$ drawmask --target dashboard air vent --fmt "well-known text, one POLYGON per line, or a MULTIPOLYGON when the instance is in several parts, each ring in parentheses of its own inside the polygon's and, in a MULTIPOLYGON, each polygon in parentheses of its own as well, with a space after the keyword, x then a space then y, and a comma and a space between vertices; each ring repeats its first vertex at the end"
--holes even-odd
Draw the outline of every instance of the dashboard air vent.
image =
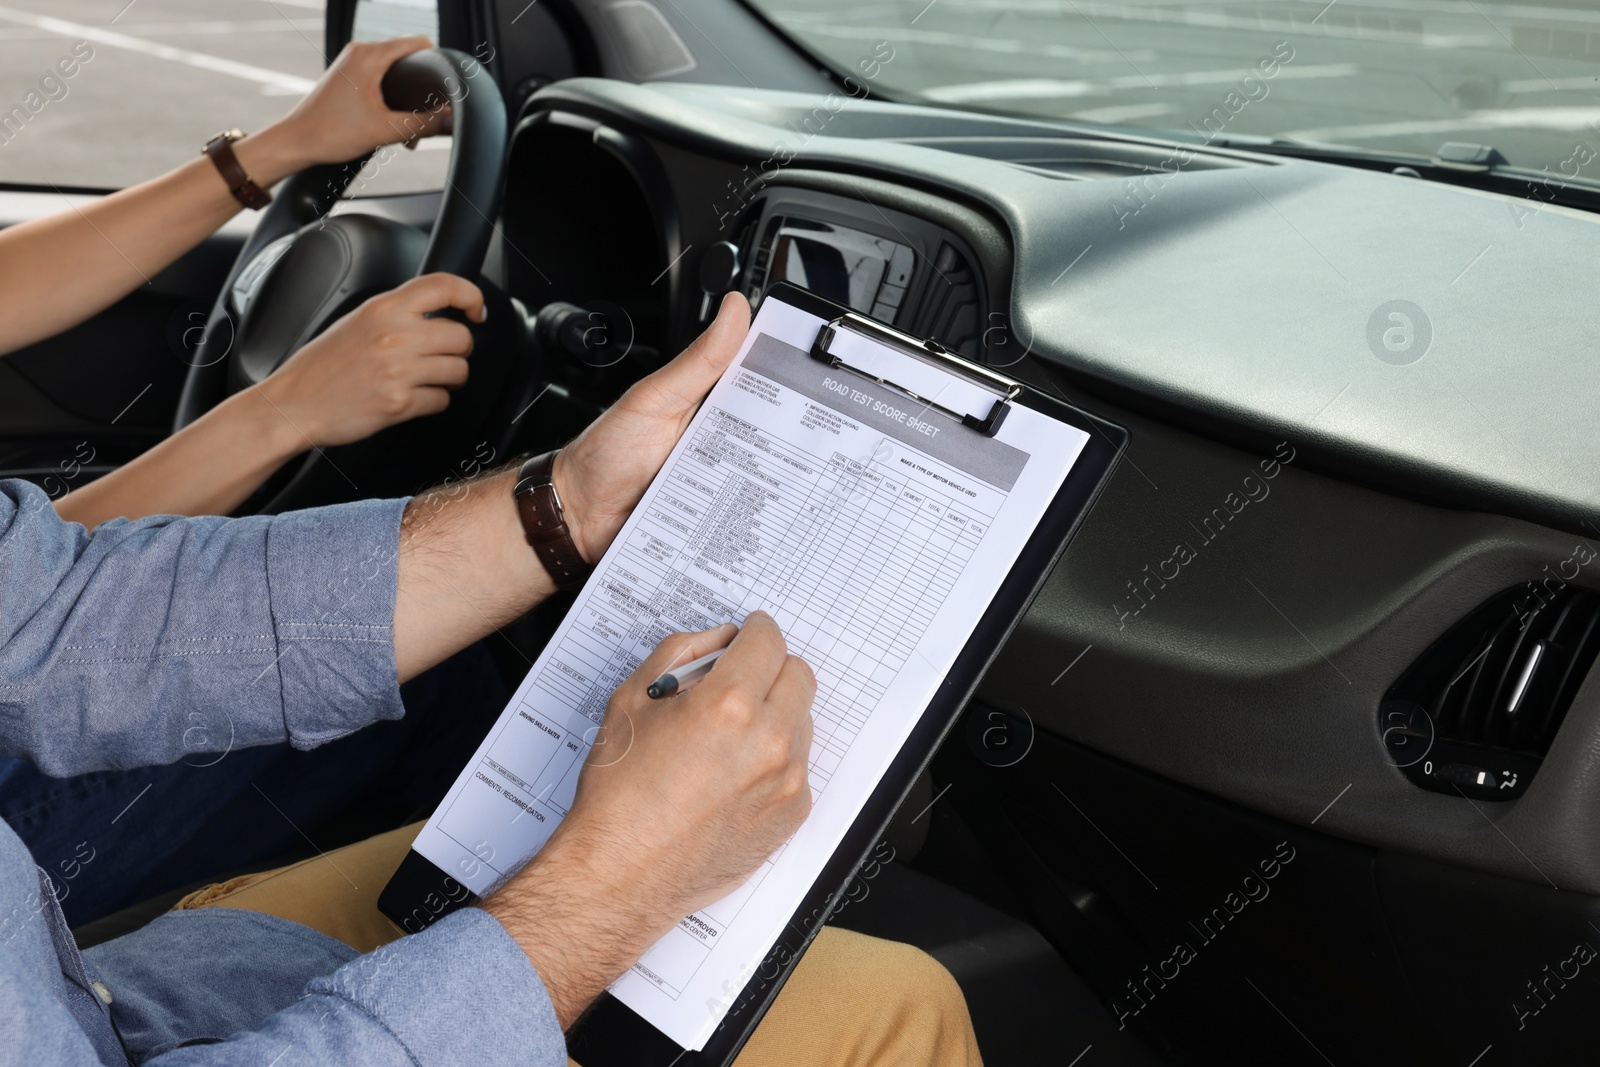
POLYGON ((909 328, 915 335, 934 339, 950 350, 969 358, 979 358, 981 319, 981 297, 976 274, 965 258, 950 243, 944 243, 934 262, 935 273, 930 277, 915 319, 909 328))
POLYGON ((1552 591, 1543 584, 1530 583, 1494 597, 1445 634, 1406 671, 1386 695, 1380 713, 1380 730, 1392 761, 1419 785, 1443 792, 1487 799, 1511 799, 1522 794, 1546 753, 1576 693, 1600 653, 1600 593, 1563 585, 1552 591))

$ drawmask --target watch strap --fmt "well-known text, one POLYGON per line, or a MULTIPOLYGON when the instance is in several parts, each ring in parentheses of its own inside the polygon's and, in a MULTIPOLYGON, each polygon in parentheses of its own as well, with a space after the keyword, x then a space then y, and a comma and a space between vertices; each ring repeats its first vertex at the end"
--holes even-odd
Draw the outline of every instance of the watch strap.
POLYGON ((210 158, 233 196, 245 207, 258 211, 271 202, 272 196, 256 184, 243 167, 232 147, 234 141, 242 139, 245 135, 237 128, 220 133, 206 143, 202 150, 203 154, 210 158))
POLYGON ((553 480, 553 468, 557 450, 532 457, 521 465, 515 491, 515 498, 526 539, 559 590, 571 590, 581 587, 593 569, 583 558, 572 539, 553 480))

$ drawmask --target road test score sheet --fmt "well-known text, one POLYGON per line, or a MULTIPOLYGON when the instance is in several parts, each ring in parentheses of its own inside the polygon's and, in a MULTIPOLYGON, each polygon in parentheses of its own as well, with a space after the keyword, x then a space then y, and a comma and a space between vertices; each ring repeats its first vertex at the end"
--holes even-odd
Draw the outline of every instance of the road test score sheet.
MULTIPOLYGON (((792 916, 920 717, 1083 448, 1087 433, 1015 404, 993 439, 847 368, 835 369, 807 355, 825 320, 772 297, 765 301, 738 357, 710 394, 502 715, 412 847, 479 895, 539 850, 572 803, 579 773, 613 691, 667 633, 708 628, 760 608, 775 616, 793 653, 808 661, 818 679, 809 767, 814 806, 804 825, 737 890, 679 923, 610 988, 611 993, 685 1049, 701 1049, 792 916)), ((842 360, 957 411, 986 414, 994 396, 966 378, 903 353, 865 335, 840 329, 830 350, 842 360)))

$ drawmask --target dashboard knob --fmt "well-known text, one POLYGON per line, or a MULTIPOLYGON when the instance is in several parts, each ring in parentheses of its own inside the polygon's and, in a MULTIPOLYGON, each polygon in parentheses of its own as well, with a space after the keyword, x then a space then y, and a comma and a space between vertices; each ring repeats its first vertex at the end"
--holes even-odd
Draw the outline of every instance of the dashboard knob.
POLYGON ((546 352, 566 354, 591 367, 602 368, 612 366, 631 354, 650 363, 661 362, 657 348, 635 342, 634 322, 626 309, 609 301, 597 300, 581 305, 565 302, 554 302, 541 308, 533 318, 529 330, 534 344, 546 352))
POLYGON ((729 241, 718 241, 709 246, 701 256, 699 267, 699 282, 703 291, 710 296, 719 296, 734 288, 741 268, 739 247, 729 241))

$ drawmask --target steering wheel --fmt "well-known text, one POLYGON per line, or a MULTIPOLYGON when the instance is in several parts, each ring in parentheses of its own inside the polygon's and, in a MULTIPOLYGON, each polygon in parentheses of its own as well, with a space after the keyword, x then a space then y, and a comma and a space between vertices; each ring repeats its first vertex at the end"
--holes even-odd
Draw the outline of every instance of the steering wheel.
MULTIPOLYGON (((396 62, 383 77, 382 92, 388 107, 420 114, 451 106, 454 138, 445 189, 430 234, 391 219, 351 212, 329 215, 368 158, 307 168, 283 182, 231 269, 194 350, 174 422, 177 433, 228 396, 264 380, 290 356, 363 300, 418 275, 442 271, 477 279, 498 215, 507 147, 507 116, 499 89, 477 61, 451 48, 417 52, 396 62)), ((262 514, 349 498, 410 492, 438 476, 428 461, 444 454, 446 467, 482 428, 506 393, 510 346, 501 342, 516 317, 507 297, 488 285, 490 337, 474 326, 476 344, 468 384, 455 392, 447 411, 389 428, 363 442, 326 450, 317 448, 270 481, 262 514)))

